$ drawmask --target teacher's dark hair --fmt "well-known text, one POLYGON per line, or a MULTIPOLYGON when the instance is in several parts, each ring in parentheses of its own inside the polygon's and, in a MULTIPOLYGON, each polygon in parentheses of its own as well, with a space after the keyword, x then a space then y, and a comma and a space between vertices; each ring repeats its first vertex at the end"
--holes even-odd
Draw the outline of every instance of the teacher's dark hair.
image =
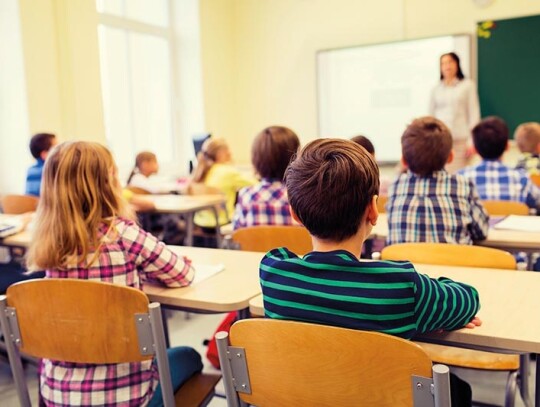
MULTIPOLYGON (((460 64, 460 60, 457 54, 453 52, 449 52, 442 55, 441 55, 440 59, 441 61, 444 56, 448 56, 452 58, 453 60, 457 65, 457 78, 460 80, 464 79, 465 77, 462 71, 460 64)), ((440 73, 440 80, 443 80, 443 75, 441 70, 440 73)))

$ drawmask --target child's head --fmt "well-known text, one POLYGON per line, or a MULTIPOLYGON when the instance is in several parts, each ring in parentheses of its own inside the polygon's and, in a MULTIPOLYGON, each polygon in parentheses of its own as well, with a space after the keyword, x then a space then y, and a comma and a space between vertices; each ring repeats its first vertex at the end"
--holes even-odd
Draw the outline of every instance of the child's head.
POLYGON ((229 147, 224 138, 208 138, 203 144, 200 151, 197 156, 197 166, 194 171, 193 178, 193 182, 204 182, 205 179, 208 172, 213 165, 217 163, 225 163, 231 161, 231 155, 229 147))
POLYGON ((478 153, 483 159, 490 160, 498 159, 502 156, 508 145, 509 134, 509 130, 505 122, 500 118, 495 116, 491 116, 484 119, 474 127, 472 131, 474 147, 478 153))
POLYGON ((46 160, 49 150, 56 144, 57 140, 55 135, 50 133, 38 133, 33 136, 30 141, 29 146, 32 155, 35 159, 39 159, 46 160))
POLYGON ((341 242, 357 234, 367 209, 372 203, 379 190, 379 169, 371 155, 363 148, 351 141, 335 139, 318 139, 306 145, 286 169, 286 183, 290 205, 297 218, 316 238, 332 242, 341 242))
POLYGON ((156 174, 159 170, 159 166, 156 155, 153 153, 148 151, 144 151, 137 154, 135 162, 135 168, 142 174, 148 177, 153 174, 156 174))
POLYGON ((272 126, 266 128, 257 135, 253 141, 251 154, 253 166, 259 175, 264 179, 283 180, 286 168, 294 155, 298 151, 300 144, 298 136, 291 130, 285 127, 277 126, 272 126))
POLYGON ((366 137, 362 135, 358 135, 356 136, 351 138, 351 142, 352 141, 358 144, 367 150, 368 153, 375 157, 375 149, 371 141, 366 137))
POLYGON ((121 195, 121 188, 118 181, 116 165, 111 154, 107 148, 97 143, 85 142, 65 142, 51 150, 43 171, 42 188, 35 229, 36 243, 31 245, 29 252, 29 262, 40 268, 63 267, 71 256, 78 256, 79 260, 85 260, 88 253, 99 248, 99 243, 97 235, 100 225, 109 223, 113 217, 119 216, 132 217, 121 195))
POLYGON ((515 139, 520 152, 525 153, 537 154, 540 153, 540 123, 534 122, 527 122, 529 123, 524 123, 518 126, 515 131, 514 136, 515 139))
POLYGON ((423 177, 428 176, 435 171, 442 170, 447 163, 451 161, 452 157, 452 137, 450 131, 444 123, 432 117, 422 117, 414 120, 406 129, 401 138, 403 162, 405 166, 409 168, 415 174, 423 177))

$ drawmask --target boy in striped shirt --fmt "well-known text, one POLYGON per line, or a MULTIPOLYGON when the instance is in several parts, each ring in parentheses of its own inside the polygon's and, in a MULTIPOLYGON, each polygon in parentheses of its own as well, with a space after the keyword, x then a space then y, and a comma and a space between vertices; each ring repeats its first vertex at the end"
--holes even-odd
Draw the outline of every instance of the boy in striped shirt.
POLYGON ((466 327, 473 328, 482 322, 475 316, 480 306, 478 293, 473 287, 444 278, 434 279, 418 273, 410 262, 372 261, 359 261, 361 249, 378 217, 377 204, 379 185, 379 172, 376 162, 363 148, 351 141, 331 139, 318 139, 308 144, 286 170, 286 183, 292 216, 307 228, 312 237, 314 251, 301 258, 285 248, 273 249, 263 258, 260 267, 260 276, 266 317, 303 321, 385 333, 407 338, 430 331, 456 329, 466 327))

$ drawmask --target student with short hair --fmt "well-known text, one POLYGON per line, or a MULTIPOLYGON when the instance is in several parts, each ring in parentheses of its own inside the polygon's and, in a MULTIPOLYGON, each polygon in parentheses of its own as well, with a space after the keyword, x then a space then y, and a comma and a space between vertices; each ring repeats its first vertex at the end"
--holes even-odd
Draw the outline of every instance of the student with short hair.
POLYGON ((386 206, 389 229, 387 244, 411 242, 422 242, 471 244, 475 241, 485 239, 489 228, 488 215, 481 203, 473 183, 461 176, 449 174, 444 168, 446 164, 452 161, 452 137, 446 125, 433 117, 423 117, 414 120, 407 128, 401 138, 402 150, 402 163, 408 170, 399 176, 389 189, 388 201, 386 206))
POLYGON ((243 188, 239 192, 233 220, 233 228, 236 229, 250 226, 265 225, 294 225, 290 212, 286 189, 283 180, 285 171, 291 159, 298 150, 300 145, 299 137, 290 129, 280 126, 270 126, 261 131, 255 138, 252 145, 251 157, 252 163, 261 181, 256 185, 243 188))
MULTIPOLYGON (((471 328, 482 323, 475 316, 479 308, 479 294, 473 287, 444 278, 434 279, 418 273, 410 262, 378 261, 360 261, 360 255, 363 244, 377 221, 378 213, 376 203, 379 185, 379 172, 376 163, 366 150, 351 141, 332 139, 318 139, 305 146, 286 171, 286 184, 293 217, 307 228, 312 237, 313 251, 301 257, 284 247, 276 248, 265 255, 260 264, 260 277, 266 317, 295 320, 369 331, 377 331, 409 339, 416 335, 441 329, 450 330, 465 327, 471 328)), ((470 388, 465 384, 465 405, 470 404, 470 388)))
POLYGON ((500 117, 491 116, 484 119, 473 128, 473 140, 475 149, 482 158, 481 164, 464 168, 459 173, 475 183, 481 200, 501 200, 522 202, 533 208, 540 208, 540 189, 534 185, 524 171, 514 169, 502 163, 501 158, 508 147, 509 133, 507 125, 500 117))
POLYGON ((516 169, 525 170, 529 175, 540 174, 540 123, 534 122, 522 123, 517 127, 514 134, 514 138, 519 149, 522 154, 516 166, 516 169))
POLYGON ((36 160, 36 163, 28 169, 26 180, 25 192, 27 195, 40 196, 40 191, 43 168, 49 151, 56 143, 56 135, 49 133, 38 133, 32 137, 29 144, 29 148, 32 155, 36 160))
MULTIPOLYGON (((143 282, 150 281, 168 287, 181 287, 191 284, 195 273, 190 260, 173 252, 161 242, 138 226, 121 195, 121 188, 112 154, 103 145, 87 142, 65 142, 51 151, 44 168, 43 177, 44 188, 38 207, 34 230, 34 238, 29 247, 27 260, 30 270, 45 270, 47 278, 71 278, 107 282, 142 290, 143 282)), ((92 406, 115 405, 141 405, 158 406, 163 404, 155 361, 101 365, 65 362, 43 359, 40 370, 40 394, 45 406, 79 405, 92 406)), ((202 369, 201 357, 193 348, 178 347, 167 350, 173 386, 176 390, 191 376, 202 369)))

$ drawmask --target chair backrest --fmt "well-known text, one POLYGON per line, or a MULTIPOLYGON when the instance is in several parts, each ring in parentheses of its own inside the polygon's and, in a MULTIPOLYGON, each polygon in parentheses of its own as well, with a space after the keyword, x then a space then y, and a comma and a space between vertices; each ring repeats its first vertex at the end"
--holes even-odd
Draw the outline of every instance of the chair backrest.
POLYGON ((127 186, 126 189, 134 193, 134 194, 143 195, 150 195, 151 193, 151 192, 143 188, 134 186, 127 186))
MULTIPOLYGON (((231 327, 229 347, 227 333, 221 332, 216 335, 225 387, 229 407, 238 405, 238 395, 245 403, 262 406, 413 406, 413 393, 428 390, 425 394, 433 401, 429 385, 416 386, 411 376, 419 376, 429 380, 432 376, 432 362, 426 353, 417 345, 412 342, 385 334, 291 321, 264 319, 252 319, 238 321, 231 327), (233 376, 235 385, 231 385, 233 376)), ((438 382, 436 389, 441 390, 448 403, 438 405, 449 405, 449 385, 446 377, 446 388, 438 382)))
POLYGON ((514 201, 485 200, 481 202, 489 215, 494 216, 517 215, 528 215, 530 210, 528 206, 525 203, 514 201))
POLYGON ((516 269, 516 260, 510 253, 502 250, 478 246, 461 245, 442 243, 403 243, 386 246, 381 252, 381 260, 406 260, 416 263, 420 263, 440 265, 449 265, 469 267, 509 269, 516 269))
POLYGON ((278 247, 286 247, 297 254, 302 255, 312 251, 312 242, 311 237, 306 228, 299 226, 254 226, 235 230, 232 234, 232 240, 238 244, 241 250, 246 251, 255 251, 266 252, 278 247))
POLYGON ((532 174, 530 177, 532 183, 539 187, 540 187, 540 174, 532 174))
POLYGON ((386 211, 385 206, 388 200, 388 197, 384 195, 379 195, 377 201, 377 208, 379 213, 386 213, 386 211))
POLYGON ((37 209, 39 198, 29 195, 6 195, 2 197, 1 202, 3 212, 7 214, 20 214, 28 212, 33 212, 37 209))
POLYGON ((174 405, 174 398, 170 381, 163 328, 159 304, 149 304, 147 296, 141 291, 133 288, 95 281, 68 279, 42 279, 27 281, 15 284, 9 287, 5 296, 0 297, 0 319, 6 340, 10 361, 21 399, 26 388, 23 371, 18 372, 17 361, 19 351, 35 357, 71 362, 101 364, 135 362, 157 358, 161 384, 164 389, 163 395, 167 405, 174 405), (17 385, 17 374, 22 375, 18 380, 23 382, 17 385))

